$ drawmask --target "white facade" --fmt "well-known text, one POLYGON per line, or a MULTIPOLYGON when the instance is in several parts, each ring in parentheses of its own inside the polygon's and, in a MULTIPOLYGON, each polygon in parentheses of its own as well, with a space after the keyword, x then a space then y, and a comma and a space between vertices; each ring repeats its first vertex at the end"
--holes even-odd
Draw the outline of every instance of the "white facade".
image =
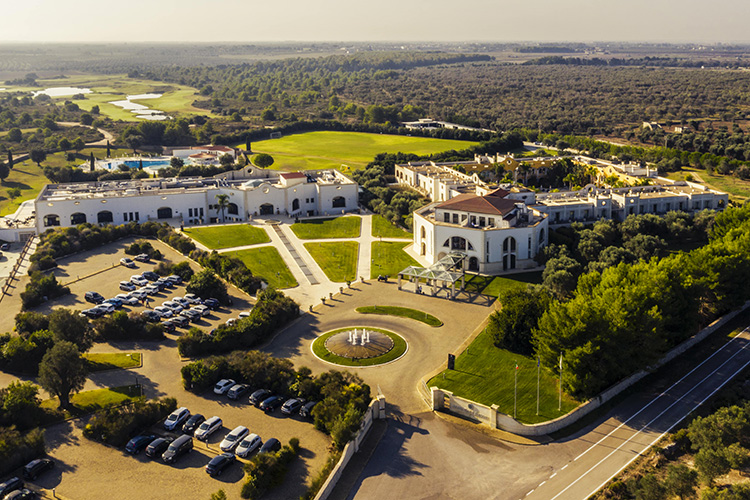
POLYGON ((358 185, 342 174, 333 170, 285 173, 265 173, 263 178, 230 180, 222 178, 184 178, 61 184, 45 186, 35 201, 37 231, 42 232, 48 228, 73 226, 84 222, 121 224, 133 221, 145 222, 150 220, 166 222, 175 225, 190 225, 229 221, 245 221, 258 216, 284 215, 294 217, 325 215, 338 215, 358 208, 358 185), (217 195, 228 195, 229 204, 222 213, 218 205, 217 195))

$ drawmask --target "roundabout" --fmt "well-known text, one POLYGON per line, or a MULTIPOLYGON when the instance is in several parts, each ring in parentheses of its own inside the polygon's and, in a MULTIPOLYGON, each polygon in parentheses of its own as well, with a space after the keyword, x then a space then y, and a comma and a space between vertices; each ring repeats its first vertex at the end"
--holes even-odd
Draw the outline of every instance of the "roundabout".
POLYGON ((379 328, 357 326, 339 329, 327 332, 321 335, 312 342, 311 347, 312 352, 318 359, 331 364, 350 367, 360 367, 381 365, 395 361, 403 356, 408 351, 408 345, 402 337, 393 332, 379 328))

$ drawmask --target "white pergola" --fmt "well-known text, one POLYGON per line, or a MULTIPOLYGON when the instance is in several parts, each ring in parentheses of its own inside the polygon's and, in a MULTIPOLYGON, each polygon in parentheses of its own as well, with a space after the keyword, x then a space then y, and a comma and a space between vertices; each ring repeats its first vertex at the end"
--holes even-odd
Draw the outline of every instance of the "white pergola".
POLYGON ((415 293, 422 293, 420 283, 424 280, 431 290, 433 296, 437 295, 440 289, 446 289, 450 288, 449 296, 452 300, 456 295, 456 283, 460 281, 460 287, 459 291, 463 291, 465 286, 465 279, 464 262, 467 256, 464 252, 453 251, 427 268, 415 266, 410 266, 398 273, 398 289, 402 290, 402 279, 406 277, 415 284, 415 293))

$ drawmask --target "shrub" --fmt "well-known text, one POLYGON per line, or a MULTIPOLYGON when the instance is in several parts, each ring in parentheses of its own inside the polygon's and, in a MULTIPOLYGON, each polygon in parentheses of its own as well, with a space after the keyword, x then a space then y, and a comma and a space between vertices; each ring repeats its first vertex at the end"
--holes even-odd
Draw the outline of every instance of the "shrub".
POLYGON ((13 427, 0 427, 0 475, 10 474, 14 470, 20 467, 31 460, 44 454, 45 450, 44 439, 44 432, 40 429, 35 429, 25 434, 21 433, 13 427))
POLYGON ((244 468, 246 475, 246 480, 242 487, 241 496, 246 499, 256 499, 263 495, 267 490, 282 484, 290 462, 296 458, 299 452, 299 440, 296 438, 292 438, 288 445, 283 446, 278 452, 272 453, 256 454, 244 468))
POLYGON ((140 313, 132 312, 129 314, 123 311, 117 311, 111 315, 99 318, 93 322, 94 332, 100 341, 125 340, 162 340, 164 336, 162 325, 148 322, 140 313))
POLYGON ((51 274, 47 275, 37 271, 31 273, 31 277, 30 281, 27 285, 25 291, 21 293, 22 305, 22 309, 28 309, 36 306, 50 299, 62 296, 70 293, 70 289, 59 284, 55 276, 51 274))
POLYGON ((39 364, 46 353, 54 344, 54 334, 48 330, 39 330, 26 337, 11 337, 2 346, 0 350, 0 365, 5 370, 12 372, 26 373, 34 375, 38 374, 39 364))
POLYGON ((83 435, 87 438, 117 447, 123 447, 130 438, 136 435, 164 418, 177 407, 176 399, 168 397, 151 401, 140 400, 117 407, 111 407, 96 413, 84 428, 83 435))
POLYGON ((29 311, 18 313, 15 317, 16 332, 22 335, 27 335, 40 330, 44 330, 49 328, 49 319, 47 315, 36 312, 29 311))

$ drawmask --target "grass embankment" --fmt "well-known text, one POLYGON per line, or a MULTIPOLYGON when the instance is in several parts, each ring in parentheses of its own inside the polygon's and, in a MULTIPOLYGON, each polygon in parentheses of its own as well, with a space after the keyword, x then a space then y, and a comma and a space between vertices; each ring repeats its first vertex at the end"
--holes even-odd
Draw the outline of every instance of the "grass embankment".
POLYGON ((193 238, 210 249, 221 249, 247 245, 266 243, 271 241, 265 229, 245 224, 237 224, 237 225, 206 227, 193 227, 184 229, 184 233, 193 238))
MULTIPOLYGON (((111 405, 121 404, 127 401, 137 399, 140 395, 140 387, 133 385, 128 385, 104 389, 100 389, 81 392, 71 396, 71 402, 74 408, 70 411, 63 412, 62 418, 67 418, 74 416, 92 412, 111 405)), ((58 397, 42 401, 41 407, 48 410, 56 410, 59 406, 58 397)))
POLYGON ((371 314, 395 316, 413 319, 434 327, 439 327, 444 323, 436 317, 422 311, 403 307, 391 306, 367 306, 357 308, 356 312, 363 314, 371 314))
POLYGON ((482 276, 467 273, 465 278, 466 290, 473 293, 479 293, 490 296, 497 297, 503 292, 514 289, 525 289, 528 284, 540 284, 542 281, 542 271, 531 272, 514 274, 503 277, 499 276, 494 277, 490 276, 482 276))
POLYGON ((312 347, 313 353, 321 359, 330 363, 346 366, 357 367, 372 366, 387 363, 399 358, 406 352, 407 344, 405 340, 395 333, 380 329, 368 327, 368 330, 381 332, 391 338, 394 342, 392 349, 385 354, 377 357, 364 359, 352 359, 334 354, 325 347, 325 341, 331 336, 343 331, 351 330, 353 328, 348 328, 340 329, 325 333, 319 337, 313 342, 312 347))
POLYGON ((236 257, 243 261, 253 274, 260 277, 270 285, 275 288, 280 289, 296 287, 298 284, 291 272, 276 248, 271 246, 258 247, 259 248, 228 252, 225 254, 236 257))
POLYGON ((420 264, 405 252, 404 248, 411 243, 408 242, 372 242, 371 255, 372 261, 370 278, 374 279, 381 275, 395 276, 401 271, 409 266, 419 266, 420 264))
POLYGON ((739 198, 744 201, 745 199, 750 198, 750 182, 731 175, 721 175, 713 173, 709 174, 706 170, 689 167, 683 167, 681 171, 677 172, 670 172, 666 177, 672 180, 684 180, 690 174, 693 178, 691 182, 696 182, 704 184, 710 188, 729 193, 732 198, 739 198))
POLYGON ((334 282, 339 282, 354 281, 356 277, 358 257, 358 250, 359 244, 355 242, 324 242, 320 243, 305 243, 304 246, 329 279, 334 282))
POLYGON ((434 386, 451 391, 455 395, 489 406, 497 404, 500 412, 513 416, 514 404, 514 389, 515 365, 519 366, 517 373, 517 421, 530 424, 548 421, 564 415, 575 408, 580 403, 568 395, 563 393, 562 410, 558 410, 558 385, 559 381, 557 367, 541 367, 540 376, 540 413, 536 416, 537 372, 537 363, 535 358, 521 355, 495 347, 489 334, 484 331, 456 359, 455 370, 445 370, 428 382, 428 386, 434 386))
POLYGON ((360 235, 361 227, 361 218, 356 216, 346 216, 342 217, 310 220, 293 224, 290 227, 297 237, 301 239, 317 239, 340 238, 355 238, 360 235))
POLYGON ((88 368, 91 372, 115 369, 127 369, 141 366, 141 353, 87 353, 83 355, 87 362, 88 368))
POLYGON ((285 170, 301 170, 334 168, 346 173, 358 168, 364 168, 377 154, 402 152, 423 155, 455 149, 462 150, 477 144, 476 142, 354 132, 320 131, 289 135, 276 139, 252 142, 252 150, 256 153, 267 153, 273 156, 276 161, 271 168, 285 170))
POLYGON ((382 216, 377 214, 372 216, 372 237, 396 238, 411 239, 413 235, 404 229, 393 224, 382 216))

